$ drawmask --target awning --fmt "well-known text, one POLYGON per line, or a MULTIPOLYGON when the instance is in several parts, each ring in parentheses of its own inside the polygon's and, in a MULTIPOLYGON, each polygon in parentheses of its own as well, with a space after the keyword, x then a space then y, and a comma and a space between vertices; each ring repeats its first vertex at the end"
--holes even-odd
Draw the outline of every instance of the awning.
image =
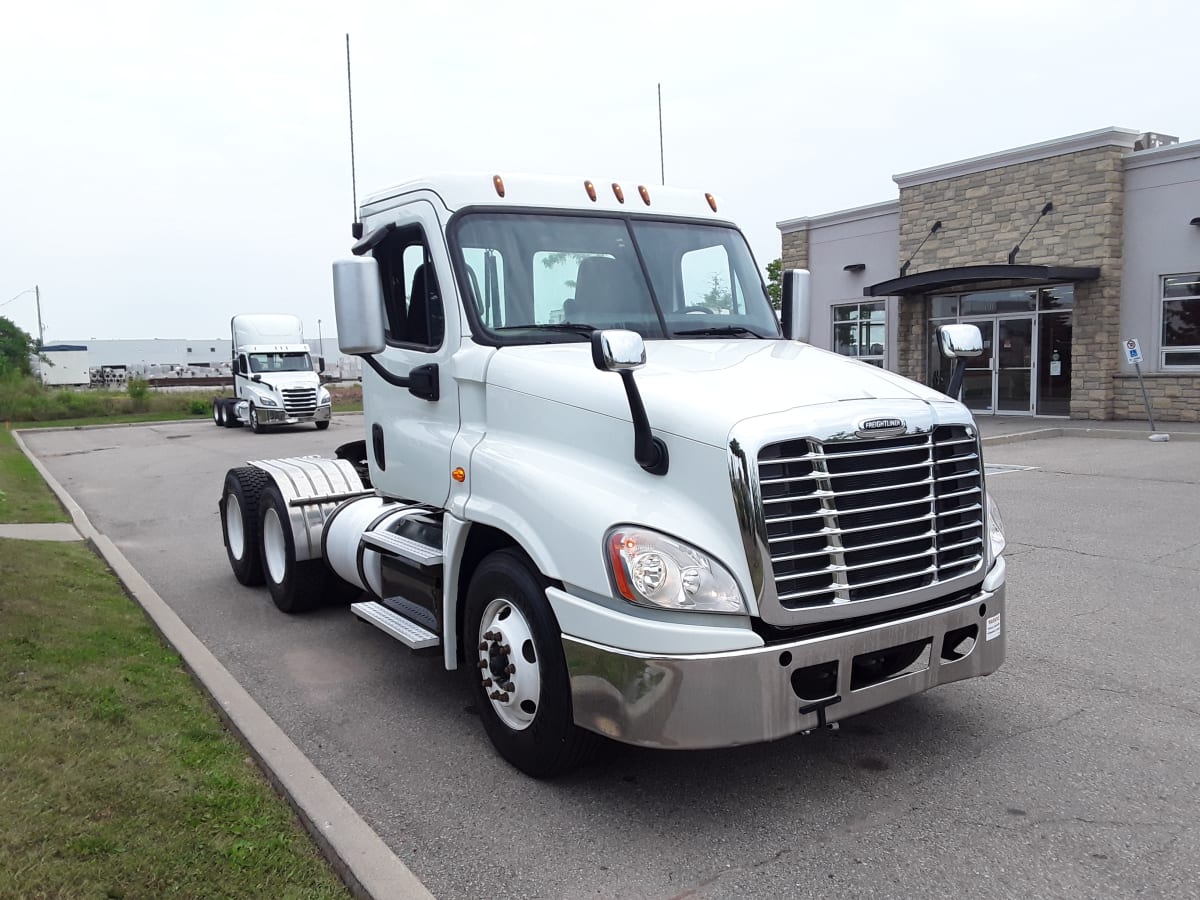
POLYGON ((903 296, 923 294, 954 288, 974 288, 984 284, 996 282, 1045 283, 1064 283, 1095 280, 1100 276, 1100 267, 995 264, 989 265, 957 267, 923 272, 877 283, 864 288, 864 296, 903 296))

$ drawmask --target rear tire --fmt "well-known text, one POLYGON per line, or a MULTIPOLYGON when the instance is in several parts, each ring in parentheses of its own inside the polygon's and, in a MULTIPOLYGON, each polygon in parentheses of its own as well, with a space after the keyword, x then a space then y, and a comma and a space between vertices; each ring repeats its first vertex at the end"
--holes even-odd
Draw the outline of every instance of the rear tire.
POLYGON ((316 421, 315 426, 317 430, 322 431, 328 429, 330 422, 329 420, 324 420, 320 421, 316 421))
POLYGON ((327 593, 331 574, 322 558, 297 562, 288 506, 277 485, 272 482, 263 492, 260 506, 259 533, 261 552, 261 574, 269 589, 274 603, 283 613, 294 614, 309 611, 321 605, 327 593))
POLYGON ((218 427, 223 427, 226 425, 225 418, 225 409, 223 401, 219 398, 214 398, 213 403, 213 417, 214 425, 218 427))
POLYGON ((500 754, 512 765, 534 778, 545 778, 565 772, 583 763, 600 741, 598 736, 574 725, 568 676, 559 628, 545 596, 546 581, 524 554, 514 548, 494 552, 482 561, 472 577, 465 604, 465 655, 474 698, 487 734, 500 754))
POLYGON ((237 580, 243 585, 254 586, 263 584, 263 572, 260 549, 260 510, 261 498, 272 478, 264 471, 251 465, 229 470, 226 476, 220 504, 223 537, 231 567, 237 580))

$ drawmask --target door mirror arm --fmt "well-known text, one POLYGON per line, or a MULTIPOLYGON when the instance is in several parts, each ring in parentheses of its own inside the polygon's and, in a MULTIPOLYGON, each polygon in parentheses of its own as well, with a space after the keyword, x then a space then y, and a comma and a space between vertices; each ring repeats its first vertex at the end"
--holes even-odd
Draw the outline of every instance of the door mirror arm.
POLYGON ((665 475, 669 467, 668 447, 660 438, 653 436, 642 399, 633 375, 634 370, 644 365, 646 356, 644 342, 637 332, 619 330, 596 331, 591 334, 593 363, 602 371, 618 372, 621 377, 628 400, 634 431, 634 460, 647 472, 654 475, 665 475))

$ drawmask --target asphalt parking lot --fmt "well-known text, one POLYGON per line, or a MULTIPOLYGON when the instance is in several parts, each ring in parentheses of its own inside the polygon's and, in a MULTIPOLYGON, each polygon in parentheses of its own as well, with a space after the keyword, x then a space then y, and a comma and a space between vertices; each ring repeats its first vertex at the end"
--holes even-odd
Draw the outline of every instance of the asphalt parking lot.
POLYGON ((361 417, 343 416, 324 434, 308 429, 265 435, 214 428, 207 422, 25 434, 25 442, 161 595, 438 898, 575 897, 917 896, 1200 897, 1200 623, 1200 443, 1065 437, 988 447, 988 463, 1032 467, 992 474, 988 484, 1004 511, 1009 541, 1008 660, 997 675, 952 685, 843 723, 840 729, 737 750, 675 753, 615 747, 589 768, 551 783, 530 781, 497 758, 482 731, 462 679, 335 608, 292 619, 276 611, 265 591, 238 586, 225 560, 216 505, 225 469, 253 458, 322 453, 361 434, 361 417))

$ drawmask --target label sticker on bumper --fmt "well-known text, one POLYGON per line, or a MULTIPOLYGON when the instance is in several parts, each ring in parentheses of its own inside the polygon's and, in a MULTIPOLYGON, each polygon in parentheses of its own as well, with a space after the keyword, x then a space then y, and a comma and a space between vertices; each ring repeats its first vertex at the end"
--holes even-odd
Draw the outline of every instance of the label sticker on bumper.
POLYGON ((997 637, 1001 634, 1001 615, 997 614, 986 619, 986 640, 990 641, 997 637))

